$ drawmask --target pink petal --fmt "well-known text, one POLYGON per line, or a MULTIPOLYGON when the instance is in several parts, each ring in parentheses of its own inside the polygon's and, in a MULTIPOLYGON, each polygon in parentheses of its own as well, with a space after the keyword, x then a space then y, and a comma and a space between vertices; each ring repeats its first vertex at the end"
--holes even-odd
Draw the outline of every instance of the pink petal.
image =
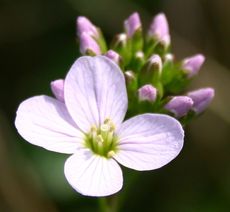
POLYGON ((33 144, 44 148, 53 151, 63 153, 74 153, 82 145, 83 135, 77 128, 67 111, 65 105, 61 102, 53 98, 46 96, 36 96, 23 101, 20 105, 17 111, 17 114, 15 122, 16 127, 19 133, 24 139, 33 144))
POLYGON ((124 76, 119 67, 109 59, 104 56, 99 56, 93 57, 85 56, 80 58, 74 63, 66 77, 64 91, 67 108, 73 118, 77 124, 84 132, 88 132, 91 126, 94 125, 99 126, 106 118, 110 118, 117 127, 121 123, 124 118, 127 108, 127 97, 124 76))
POLYGON ((118 136, 120 139, 119 145, 119 149, 117 153, 114 157, 117 161, 123 165, 132 169, 139 170, 151 170, 159 168, 167 164, 177 156, 181 150, 183 145, 183 141, 184 133, 182 128, 179 122, 175 119, 171 117, 166 115, 154 114, 142 114, 134 117, 124 122, 120 127, 117 132, 118 136))
POLYGON ((123 182, 122 171, 118 164, 112 159, 106 159, 105 157, 101 157, 96 155, 93 155, 91 151, 85 150, 82 149, 67 159, 64 170, 65 175, 68 181, 73 188, 78 192, 84 195, 91 196, 107 196, 113 194, 117 192, 121 189, 123 182))

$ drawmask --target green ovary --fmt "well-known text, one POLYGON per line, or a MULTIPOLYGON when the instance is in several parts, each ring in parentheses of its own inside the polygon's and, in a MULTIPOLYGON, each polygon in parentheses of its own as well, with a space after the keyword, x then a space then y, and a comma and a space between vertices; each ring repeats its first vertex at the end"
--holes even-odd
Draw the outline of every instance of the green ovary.
POLYGON ((99 128, 97 128, 94 126, 92 126, 90 132, 86 134, 85 142, 85 146, 91 150, 93 152, 98 155, 108 158, 110 158, 116 153, 117 149, 118 139, 116 135, 114 134, 115 128, 114 124, 112 123, 110 119, 106 119, 103 124, 101 124, 99 128))

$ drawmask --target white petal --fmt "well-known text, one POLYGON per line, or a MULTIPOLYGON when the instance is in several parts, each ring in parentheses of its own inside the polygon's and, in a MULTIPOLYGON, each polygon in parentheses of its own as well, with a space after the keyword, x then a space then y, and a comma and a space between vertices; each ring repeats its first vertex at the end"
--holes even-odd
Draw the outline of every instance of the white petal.
POLYGON ((127 108, 127 96, 124 77, 119 67, 109 59, 103 56, 99 56, 93 57, 85 56, 80 58, 74 63, 66 77, 64 92, 67 108, 73 118, 77 124, 83 131, 88 132, 91 126, 94 125, 98 126, 107 118, 111 118, 115 125, 119 126, 124 118, 127 108))
POLYGON ((123 182, 122 171, 117 162, 112 159, 107 159, 103 157, 92 154, 92 151, 82 149, 67 159, 64 170, 66 178, 72 187, 78 192, 84 195, 91 196, 107 196, 113 194, 117 192, 121 189, 123 182))
POLYGON ((33 144, 44 148, 53 151, 63 153, 72 153, 76 152, 77 148, 82 145, 83 137, 83 133, 78 129, 73 121, 69 115, 64 103, 61 102, 53 98, 46 96, 37 96, 28 99, 22 102, 17 110, 17 114, 15 122, 16 127, 19 133, 24 139, 33 144))
POLYGON ((171 117, 166 115, 154 114, 144 114, 132 118, 124 122, 120 127, 117 132, 119 139, 119 149, 117 153, 114 157, 118 162, 127 167, 137 170, 150 170, 160 168, 168 163, 178 155, 181 150, 183 145, 183 141, 184 133, 182 128, 179 122, 175 119, 171 117))

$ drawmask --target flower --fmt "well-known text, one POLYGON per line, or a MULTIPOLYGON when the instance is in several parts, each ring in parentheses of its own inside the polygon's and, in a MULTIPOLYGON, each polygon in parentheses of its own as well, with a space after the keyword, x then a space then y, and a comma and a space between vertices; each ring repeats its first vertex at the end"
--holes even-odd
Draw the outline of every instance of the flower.
POLYGON ((192 98, 185 96, 174 96, 164 107, 165 109, 175 114, 176 117, 179 118, 185 116, 189 111, 192 107, 193 106, 193 102, 192 98))
POLYGON ((116 52, 112 50, 108 50, 105 54, 105 56, 112 60, 119 65, 121 59, 120 55, 116 52))
POLYGON ((72 66, 65 79, 64 88, 64 102, 54 98, 43 95, 30 98, 22 102, 18 109, 15 124, 18 131, 24 139, 33 144, 55 152, 72 154, 65 163, 64 172, 67 180, 74 189, 83 195, 94 196, 107 196, 119 191, 123 183, 123 178, 121 169, 118 163, 135 170, 151 170, 159 168, 165 165, 175 158, 182 149, 184 133, 180 123, 175 119, 167 115, 153 114, 148 114, 138 115, 123 122, 127 109, 128 103, 124 76, 119 67, 112 61, 104 56, 98 56, 94 57, 84 56, 76 60, 72 66))
POLYGON ((157 40, 164 43, 167 47, 170 43, 170 39, 169 28, 166 16, 162 12, 154 17, 152 21, 149 29, 148 34, 150 37, 154 37, 157 40))
POLYGON ((141 29, 141 23, 139 15, 136 11, 135 13, 134 13, 128 17, 129 18, 125 20, 124 23, 124 27, 126 32, 128 36, 128 37, 132 37, 135 33, 137 30, 141 29))
POLYGON ((190 78, 197 74, 199 71, 205 60, 205 57, 201 54, 196 54, 196 55, 186 58, 182 61, 182 69, 185 70, 188 75, 189 79, 190 78))
POLYGON ((84 32, 80 35, 79 39, 80 37, 80 50, 81 54, 93 55, 97 55, 101 54, 101 52, 100 48, 98 44, 90 35, 85 32, 84 32))
POLYGON ((63 79, 60 79, 53 81, 50 83, 51 87, 51 89, 55 97, 59 100, 64 102, 64 81, 63 79))
POLYGON ((208 88, 203 88, 192 91, 191 91, 187 94, 193 101, 194 102, 193 107, 192 109, 198 114, 199 114, 205 110, 211 102, 214 97, 215 93, 215 90, 213 88, 207 87, 208 88))
POLYGON ((99 36, 99 34, 96 26, 92 24, 90 20, 83 16, 81 16, 77 18, 76 22, 77 28, 77 33, 79 37, 82 33, 86 33, 91 36, 95 38, 98 38, 99 36))
POLYGON ((138 89, 138 98, 140 101, 144 101, 155 102, 155 101, 157 97, 157 89, 150 84, 147 84, 138 89))

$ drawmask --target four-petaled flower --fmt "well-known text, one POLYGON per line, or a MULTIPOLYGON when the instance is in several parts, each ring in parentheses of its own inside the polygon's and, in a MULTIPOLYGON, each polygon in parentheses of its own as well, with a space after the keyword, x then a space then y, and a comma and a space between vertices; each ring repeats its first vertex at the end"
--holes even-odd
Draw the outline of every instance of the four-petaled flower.
POLYGON ((170 116, 157 114, 145 114, 136 116, 123 122, 127 109, 128 103, 124 76, 119 67, 111 60, 103 56, 99 56, 93 57, 85 56, 80 58, 73 64, 64 81, 64 101, 43 95, 30 98, 21 103, 18 109, 15 123, 18 131, 24 139, 33 144, 55 152, 72 154, 65 163, 64 172, 68 181, 75 190, 84 195, 95 196, 105 196, 113 194, 121 189, 123 182, 123 178, 121 169, 117 162, 132 169, 139 170, 151 170, 159 168, 168 163, 178 155, 183 145, 184 132, 179 122, 170 116))

